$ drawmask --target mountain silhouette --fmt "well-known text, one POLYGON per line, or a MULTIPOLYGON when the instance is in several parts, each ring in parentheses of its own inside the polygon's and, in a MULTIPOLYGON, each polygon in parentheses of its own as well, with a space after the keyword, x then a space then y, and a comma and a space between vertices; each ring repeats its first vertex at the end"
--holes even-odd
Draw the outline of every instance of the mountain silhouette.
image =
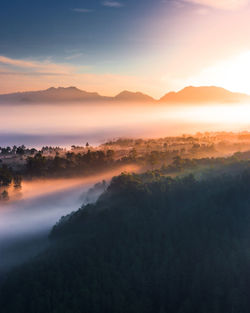
POLYGON ((45 90, 38 91, 22 92, 14 93, 10 94, 0 95, 0 102, 21 102, 30 103, 37 102, 41 103, 46 102, 61 102, 70 101, 74 102, 89 101, 101 101, 110 100, 110 98, 102 96, 95 92, 87 92, 79 89, 75 87, 66 87, 68 88, 60 87, 56 88, 52 87, 45 90))
POLYGON ((131 101, 148 102, 152 102, 156 101, 155 99, 147 95, 140 92, 132 92, 125 90, 114 97, 114 100, 123 101, 131 101))
POLYGON ((210 103, 234 103, 243 102, 249 100, 250 96, 244 94, 231 92, 223 88, 219 87, 212 86, 208 86, 196 87, 190 86, 183 89, 178 92, 169 92, 158 101, 165 103, 210 103))
POLYGON ((39 91, 20 92, 0 95, 0 103, 48 103, 79 102, 83 103, 86 102, 109 102, 140 103, 185 104, 201 104, 208 103, 212 104, 245 102, 250 101, 250 96, 245 94, 232 92, 220 87, 210 86, 205 86, 197 87, 189 86, 177 92, 170 92, 168 93, 158 100, 156 100, 152 97, 146 94, 139 92, 124 91, 113 97, 102 96, 96 92, 89 92, 73 87, 57 87, 59 88, 52 87, 48 89, 39 91))

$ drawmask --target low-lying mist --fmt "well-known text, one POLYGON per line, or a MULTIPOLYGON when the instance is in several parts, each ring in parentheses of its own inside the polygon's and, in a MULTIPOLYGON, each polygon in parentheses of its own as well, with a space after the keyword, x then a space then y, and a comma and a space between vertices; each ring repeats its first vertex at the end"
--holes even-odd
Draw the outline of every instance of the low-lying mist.
MULTIPOLYGON (((101 143, 107 140, 119 137, 160 137, 207 131, 219 131, 250 130, 249 115, 249 109, 248 105, 231 104, 227 106, 219 105, 183 106, 179 105, 173 106, 161 104, 111 104, 76 104, 71 103, 61 105, 37 104, 1 105, 0 122, 0 146, 22 145, 37 147, 52 145, 68 146, 75 145, 83 145, 88 141, 92 146, 101 143)), ((10 201, 0 202, 0 271, 19 263, 40 250, 47 244, 47 236, 52 226, 64 215, 79 208, 86 199, 86 191, 96 183, 108 179, 126 169, 119 170, 100 175, 93 176, 88 178, 43 180, 24 182, 21 190, 15 190, 15 195, 10 193, 10 201)))
POLYGON ((87 140, 93 145, 98 144, 110 139, 114 138, 127 136, 132 137, 158 137, 206 131, 235 130, 249 130, 248 112, 249 106, 237 104, 211 106, 203 104, 199 106, 186 105, 144 104, 123 104, 119 103, 110 105, 106 103, 100 104, 82 104, 70 103, 61 105, 37 104, 1 105, 0 124, 0 145, 17 145, 24 144, 28 146, 40 147, 43 145, 54 145, 69 146, 73 144, 78 145, 86 143, 87 140))
POLYGON ((77 209, 84 203, 96 200, 102 191, 101 188, 92 189, 91 196, 87 191, 97 183, 104 180, 108 181, 114 176, 119 174, 124 171, 137 171, 139 167, 133 166, 126 166, 119 169, 107 172, 103 174, 91 176, 87 178, 65 179, 52 179, 42 180, 24 181, 22 188, 19 192, 19 197, 13 200, 4 202, 0 202, 0 273, 26 260, 40 251, 45 248, 48 243, 47 238, 49 232, 54 224, 63 216, 68 214, 77 209))

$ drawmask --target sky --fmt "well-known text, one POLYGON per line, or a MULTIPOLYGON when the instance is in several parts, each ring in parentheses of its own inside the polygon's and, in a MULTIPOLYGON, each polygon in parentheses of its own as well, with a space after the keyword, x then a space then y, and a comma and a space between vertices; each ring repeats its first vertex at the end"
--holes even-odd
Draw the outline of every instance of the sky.
POLYGON ((123 90, 140 91, 158 98, 171 90, 179 90, 188 85, 216 85, 235 91, 250 93, 250 18, 250 0, 102 0, 14 0, 10 1, 0 0, 0 93, 44 89, 54 86, 75 86, 86 91, 96 91, 103 95, 114 95, 123 90))

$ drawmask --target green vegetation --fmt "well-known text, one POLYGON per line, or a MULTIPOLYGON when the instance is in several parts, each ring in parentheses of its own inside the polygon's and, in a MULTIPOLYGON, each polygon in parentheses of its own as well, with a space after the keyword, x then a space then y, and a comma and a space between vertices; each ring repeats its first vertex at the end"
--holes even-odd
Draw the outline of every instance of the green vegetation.
POLYGON ((0 187, 3 186, 7 187, 8 186, 12 183, 13 183, 15 187, 20 187, 22 179, 20 175, 18 175, 9 167, 5 165, 1 165, 3 166, 0 166, 0 187))
MULTIPOLYGON (((110 185, 95 204, 85 206, 61 220, 53 229, 50 236, 51 245, 43 254, 11 273, 3 285, 0 294, 0 305, 2 313, 78 313, 82 312, 95 313, 125 313, 156 313, 208 313, 235 312, 248 313, 250 304, 248 295, 250 284, 249 277, 250 261, 249 244, 250 232, 249 228, 250 218, 249 202, 250 168, 245 161, 243 167, 234 168, 234 175, 225 174, 235 163, 221 165, 221 171, 216 174, 218 166, 209 177, 197 180, 191 175, 174 179, 166 176, 164 171, 157 170, 139 175, 125 173, 113 179, 110 185)), ((176 160, 178 167, 181 160, 176 160)))
MULTIPOLYGON (((54 157, 47 158, 41 154, 43 153, 38 153, 33 157, 28 157, 27 159, 26 168, 24 172, 25 175, 33 177, 63 176, 86 175, 95 173, 104 170, 109 169, 114 166, 120 164, 120 162, 114 163, 111 152, 108 150, 106 153, 100 150, 94 151, 89 150, 85 153, 81 153, 67 152, 65 156, 61 156, 58 154, 54 157)), ((130 160, 126 160, 127 162, 130 160)), ((123 164, 126 162, 122 162, 123 164)))
MULTIPOLYGON (((56 178, 60 177, 64 178, 80 176, 85 177, 129 165, 136 165, 141 172, 149 170, 159 170, 163 173, 173 176, 181 174, 186 174, 190 172, 197 172, 198 176, 211 169, 219 167, 226 164, 233 170, 247 167, 250 155, 249 151, 235 153, 230 157, 210 157, 216 152, 213 142, 225 137, 219 135, 211 140, 209 136, 205 137, 207 142, 203 144, 204 136, 197 135, 196 137, 187 136, 145 140, 139 139, 120 139, 108 142, 98 147, 92 148, 87 142, 84 147, 76 146, 72 146, 70 150, 63 149, 59 147, 52 147, 46 146, 38 151, 35 149, 27 149, 24 145, 17 147, 18 146, 0 148, 0 182, 0 200, 8 200, 11 193, 8 187, 12 185, 19 188, 23 179, 44 178, 56 178)), ((241 135, 241 138, 245 139, 246 135, 241 135)))
POLYGON ((9 197, 8 188, 11 184, 16 189, 21 188, 22 178, 22 176, 14 172, 11 168, 4 164, 5 165, 0 166, 0 201, 5 201, 9 200, 9 197))
POLYGON ((0 164, 6 165, 11 168, 17 175, 22 175, 23 178, 52 177, 86 176, 117 167, 129 164, 135 164, 140 166, 143 171, 169 167, 172 163, 172 169, 169 168, 169 174, 191 166, 200 166, 202 163, 197 160, 202 159, 204 163, 210 164, 220 162, 218 158, 227 157, 234 154, 238 156, 238 151, 249 151, 250 147, 250 134, 247 132, 235 133, 217 132, 219 133, 198 133, 195 135, 185 135, 177 137, 169 137, 154 139, 131 139, 121 138, 107 142, 97 147, 92 147, 88 142, 83 146, 78 146, 72 145, 70 150, 65 149, 58 147, 45 146, 38 150, 34 148, 30 149, 23 145, 10 147, 0 147, 0 164), (177 165, 177 158, 183 160, 177 165))

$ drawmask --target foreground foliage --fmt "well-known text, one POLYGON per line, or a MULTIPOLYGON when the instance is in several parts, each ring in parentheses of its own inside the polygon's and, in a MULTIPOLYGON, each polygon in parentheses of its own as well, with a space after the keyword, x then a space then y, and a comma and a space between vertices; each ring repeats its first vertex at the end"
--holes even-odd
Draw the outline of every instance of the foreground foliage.
POLYGON ((113 179, 111 184, 95 205, 87 205, 75 213, 63 218, 54 228, 51 234, 51 245, 48 250, 34 260, 11 273, 2 288, 0 295, 0 305, 2 313, 78 313, 82 312, 95 313, 139 313, 206 313, 235 312, 248 313, 250 305, 248 293, 250 288, 250 169, 244 171, 233 176, 223 174, 198 181, 192 176, 174 179, 161 175, 161 171, 149 172, 142 175, 123 174, 113 179))

